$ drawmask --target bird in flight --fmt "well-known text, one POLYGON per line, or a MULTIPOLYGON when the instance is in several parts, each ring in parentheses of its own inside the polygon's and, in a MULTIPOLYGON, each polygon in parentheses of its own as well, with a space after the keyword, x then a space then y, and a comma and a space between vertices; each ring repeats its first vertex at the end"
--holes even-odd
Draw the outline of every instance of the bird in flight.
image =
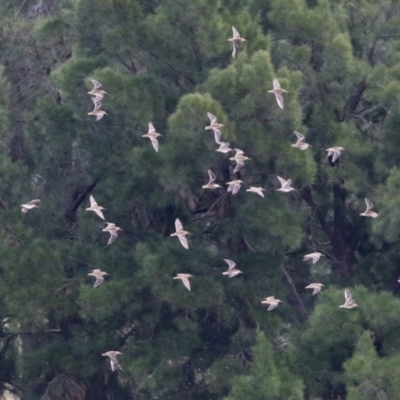
POLYGON ((333 147, 325 150, 328 152, 327 157, 331 159, 330 160, 331 164, 335 163, 339 158, 341 154, 341 151, 345 150, 345 149, 339 146, 335 146, 333 147))
POLYGON ((297 189, 295 189, 291 187, 292 183, 292 179, 290 179, 286 180, 278 176, 277 177, 281 184, 281 188, 277 189, 277 191, 286 192, 287 192, 293 191, 297 189))
POLYGON ((181 280, 185 287, 190 291, 191 291, 191 287, 190 283, 189 278, 193 277, 192 275, 183 273, 180 273, 175 277, 172 279, 177 279, 181 280))
POLYGON ((250 188, 245 191, 250 192, 252 192, 257 194, 262 197, 264 197, 264 194, 261 192, 266 190, 260 187, 256 187, 250 186, 250 188))
POLYGON ((315 295, 319 293, 324 285, 320 283, 312 283, 305 287, 307 289, 313 289, 312 295, 315 295))
POLYGON ((122 230, 122 229, 118 227, 113 223, 107 223, 107 227, 102 230, 104 232, 108 232, 110 233, 110 237, 107 244, 111 244, 117 239, 118 235, 118 231, 122 230))
POLYGON ((284 104, 283 93, 290 93, 283 89, 282 89, 278 80, 274 78, 273 83, 274 89, 268 91, 268 93, 274 93, 279 107, 282 109, 284 108, 284 104))
POLYGON ((101 206, 99 206, 92 195, 90 197, 90 207, 85 209, 85 210, 90 211, 94 211, 98 216, 104 220, 105 219, 103 214, 102 211, 106 209, 101 206))
POLYGON ((244 167, 244 161, 249 160, 251 159, 245 156, 244 155, 244 151, 243 151, 240 149, 235 148, 236 153, 235 156, 230 158, 230 160, 235 161, 237 163, 233 172, 235 173, 239 171, 240 169, 244 167))
POLYGON ((229 147, 230 143, 223 142, 219 142, 220 147, 216 150, 215 151, 223 153, 227 153, 231 151, 234 151, 230 148, 229 147))
POLYGON ((237 269, 236 268, 236 263, 231 260, 225 259, 224 260, 228 265, 229 266, 228 270, 222 273, 224 275, 228 275, 229 277, 230 278, 235 276, 243 272, 237 269))
POLYGON ((94 287, 96 287, 100 285, 104 280, 104 275, 109 275, 109 274, 99 269, 94 269, 87 275, 89 276, 93 276, 97 279, 96 280, 93 286, 94 287))
POLYGON ((303 256, 303 261, 306 261, 312 259, 312 263, 315 264, 320 258, 323 254, 318 252, 314 252, 303 256))
POLYGON ((217 118, 212 114, 208 112, 207 113, 207 114, 210 120, 210 125, 205 127, 205 130, 213 130, 215 138, 215 142, 218 144, 220 144, 221 132, 221 128, 225 126, 224 125, 219 123, 218 122, 217 118))
POLYGON ((123 354, 121 352, 117 351, 109 351, 107 352, 102 354, 102 356, 104 356, 108 357, 110 361, 110 365, 113 372, 117 370, 123 371, 122 370, 122 368, 119 363, 117 359, 117 355, 123 354))
POLYGON ((225 184, 229 185, 227 191, 232 193, 232 195, 235 195, 239 191, 241 187, 241 183, 243 183, 243 181, 239 180, 234 180, 225 184))
POLYGON ((345 302, 344 304, 339 306, 341 308, 345 308, 350 309, 358 306, 353 299, 349 289, 345 288, 344 294, 345 298, 345 302))
POLYGON ((183 227, 179 219, 178 218, 175 220, 175 224, 176 232, 170 235, 171 236, 177 236, 181 243, 184 248, 187 249, 189 248, 188 242, 185 236, 191 233, 188 232, 183 230, 183 227))
POLYGON ((274 296, 270 296, 261 301, 262 304, 269 304, 267 311, 271 311, 272 310, 278 306, 280 302, 282 302, 281 300, 277 299, 274 298, 274 296))
POLYGON ((209 182, 205 185, 202 186, 203 189, 215 189, 221 187, 221 186, 215 183, 214 183, 216 179, 216 175, 210 170, 208 170, 209 178, 209 182))
POLYGON ((295 131, 294 132, 298 139, 296 143, 295 144, 291 144, 291 147, 298 148, 301 150, 305 150, 312 146, 308 145, 310 144, 304 142, 305 138, 304 135, 299 132, 295 131))
POLYGON ((232 58, 236 58, 239 51, 239 48, 242 42, 247 42, 247 40, 241 37, 239 33, 236 28, 232 26, 233 37, 227 40, 231 42, 232 42, 233 46, 232 58))
POLYGON ((22 206, 21 212, 26 213, 30 210, 34 208, 38 208, 38 206, 36 204, 40 203, 41 200, 39 199, 34 199, 25 204, 20 205, 21 208, 22 206))
POLYGON ((157 133, 152 123, 150 121, 149 124, 149 129, 147 134, 141 136, 144 137, 148 137, 151 141, 152 144, 155 151, 158 152, 159 146, 158 140, 157 138, 164 135, 157 133))
POLYGON ((360 214, 362 216, 374 218, 376 218, 378 215, 379 214, 371 210, 374 206, 374 204, 367 198, 365 198, 366 206, 367 206, 366 211, 360 214))

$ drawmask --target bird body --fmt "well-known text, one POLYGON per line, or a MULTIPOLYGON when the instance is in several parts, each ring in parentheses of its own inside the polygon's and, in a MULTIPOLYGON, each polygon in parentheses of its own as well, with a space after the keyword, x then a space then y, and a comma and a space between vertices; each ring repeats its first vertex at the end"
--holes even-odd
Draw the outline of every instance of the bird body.
POLYGON ((345 302, 344 304, 339 306, 341 308, 345 308, 350 309, 358 306, 353 299, 349 289, 345 288, 344 294, 345 298, 345 302))
POLYGON ((208 112, 207 113, 208 117, 210 120, 210 125, 205 127, 205 130, 213 130, 215 138, 215 142, 218 144, 220 144, 221 132, 221 128, 225 126, 224 125, 219 123, 218 122, 217 118, 212 114, 208 112))
POLYGON ((159 144, 157 138, 161 136, 164 136, 159 133, 157 133, 152 123, 150 121, 149 123, 149 129, 147 134, 143 135, 142 136, 142 137, 146 137, 150 139, 152 144, 155 151, 158 152, 159 146, 159 144))
POLYGON ((308 145, 310 144, 304 142, 305 138, 304 135, 299 132, 295 131, 294 132, 298 139, 296 143, 291 145, 291 147, 298 148, 301 150, 305 150, 312 146, 308 145))
POLYGON ((277 191, 286 192, 287 192, 293 191, 297 189, 295 189, 291 187, 292 184, 292 180, 290 179, 286 180, 278 176, 277 177, 281 184, 281 188, 277 189, 277 191))
POLYGON ((360 214, 360 216, 370 217, 372 218, 376 218, 378 215, 379 214, 373 211, 372 210, 373 206, 374 208, 374 204, 367 198, 365 198, 366 206, 367 206, 366 211, 360 214))
POLYGON ((233 47, 232 58, 236 58, 241 44, 242 43, 248 41, 244 38, 242 38, 236 28, 232 26, 232 29, 233 37, 227 40, 230 41, 233 45, 233 47))
POLYGON ((118 227, 113 223, 107 223, 107 227, 102 230, 104 232, 108 232, 110 233, 110 237, 107 244, 111 244, 117 239, 118 235, 118 231, 122 230, 122 229, 118 227))
POLYGON ((109 275, 109 274, 99 269, 94 269, 87 275, 89 276, 93 276, 97 279, 96 280, 93 286, 94 287, 96 287, 100 285, 104 280, 104 275, 109 275))
POLYGON ((187 249, 189 248, 188 242, 185 236, 191 234, 188 232, 183 230, 183 227, 179 219, 178 218, 175 220, 175 224, 176 232, 170 235, 171 236, 177 236, 181 243, 184 248, 187 249))
POLYGON ((216 177, 214 173, 210 170, 208 170, 209 178, 209 182, 205 185, 202 186, 203 189, 215 189, 221 187, 221 186, 215 183, 216 177))
POLYGON ((331 163, 335 163, 335 161, 337 161, 341 154, 341 151, 345 150, 345 149, 339 146, 335 146, 333 147, 325 150, 328 152, 327 157, 331 157, 331 163))
POLYGON ((189 278, 193 277, 192 275, 183 273, 178 273, 177 276, 172 279, 176 279, 181 280, 185 287, 190 291, 191 291, 191 287, 190 283, 189 278))
POLYGON ((229 147, 230 143, 223 142, 219 142, 220 147, 216 150, 215 151, 223 153, 227 153, 231 151, 234 151, 230 148, 229 147))
POLYGON ((250 188, 245 191, 250 192, 252 192, 257 194, 262 197, 264 197, 264 194, 261 192, 266 190, 260 187, 256 187, 250 186, 250 188))
POLYGON ((114 371, 118 370, 122 371, 122 368, 119 363, 117 359, 117 355, 123 354, 121 352, 117 351, 109 351, 107 352, 102 354, 102 356, 105 356, 109 358, 112 371, 114 372, 114 371))
POLYGON ((278 106, 282 109, 284 108, 284 104, 283 93, 290 93, 283 89, 282 89, 278 80, 274 78, 273 83, 274 89, 268 91, 268 93, 272 93, 275 94, 276 99, 278 106))
POLYGON ((243 183, 243 181, 239 180, 234 180, 225 184, 229 185, 227 191, 232 193, 232 195, 235 195, 239 191, 241 187, 241 183, 243 183))
POLYGON ((306 261, 312 259, 312 263, 315 264, 323 254, 318 252, 314 252, 303 256, 303 261, 306 261))
POLYGON ((224 275, 228 275, 230 279, 231 278, 243 272, 237 269, 236 268, 236 263, 231 260, 225 259, 224 260, 228 265, 229 266, 228 270, 222 273, 224 275))
POLYGON ((34 199, 25 204, 20 205, 21 208, 22 206, 21 212, 26 213, 30 210, 34 208, 38 208, 38 206, 36 204, 40 203, 40 199, 34 199))
POLYGON ((312 295, 315 295, 320 292, 322 288, 324 285, 320 283, 312 283, 305 287, 307 289, 313 289, 312 295))
POLYGON ((244 155, 244 151, 240 149, 237 149, 235 148, 236 153, 235 156, 230 158, 230 160, 235 161, 237 163, 233 172, 235 173, 239 171, 244 165, 244 161, 249 160, 251 159, 245 156, 244 155))
POLYGON ((90 211, 94 211, 98 216, 104 220, 105 219, 103 214, 102 211, 106 209, 101 206, 98 206, 98 205, 93 196, 91 194, 90 199, 90 207, 85 209, 85 210, 90 211))
POLYGON ((267 311, 271 311, 272 310, 278 306, 280 302, 282 302, 281 300, 277 299, 274 298, 274 296, 270 296, 261 301, 262 304, 269 304, 267 311))

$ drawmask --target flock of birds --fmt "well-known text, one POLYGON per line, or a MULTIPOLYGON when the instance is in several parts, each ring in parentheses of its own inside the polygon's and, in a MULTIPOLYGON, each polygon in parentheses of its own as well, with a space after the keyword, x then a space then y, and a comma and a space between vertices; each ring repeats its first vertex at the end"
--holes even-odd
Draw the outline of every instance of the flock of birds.
MULTIPOLYGON (((102 84, 91 78, 94 87, 88 94, 93 96, 94 109, 87 114, 96 116, 96 121, 101 120, 107 114, 102 108, 102 100, 107 93, 102 88, 102 84)), ((205 127, 205 130, 213 130, 215 141, 218 146, 217 152, 227 153, 234 150, 229 147, 230 143, 221 141, 223 124, 218 123, 217 117, 208 112, 207 114, 211 124, 205 127)), ((184 230, 181 221, 177 218, 175 222, 175 232, 169 236, 177 237, 184 248, 189 249, 187 237, 190 233, 184 230)), ((235 148, 236 154, 228 159, 237 163, 232 173, 236 173, 244 167, 245 161, 250 160, 241 149, 235 148)), ((273 89, 267 92, 274 94, 278 105, 283 110, 284 102, 283 93, 289 93, 281 87, 279 81, 274 78, 273 83, 273 89)), ((242 38, 236 28, 232 26, 233 37, 227 40, 233 43, 232 57, 236 58, 241 44, 248 40, 242 38)), ((149 138, 155 151, 159 151, 158 137, 162 136, 150 121, 148 133, 141 137, 149 138)), ((108 246, 116 240, 121 229, 113 223, 106 222, 107 226, 102 231, 110 234, 108 246)), ((116 356, 123 353, 116 351, 109 351, 101 355, 109 358, 112 371, 122 370, 116 356)), ((326 149, 328 158, 332 166, 338 160, 344 148, 339 146, 326 149)), ((311 147, 305 140, 305 136, 299 132, 294 131, 298 141, 290 146, 304 151, 311 147)), ((103 283, 105 276, 110 274, 99 269, 94 269, 88 274, 96 279, 93 287, 97 287, 103 283)), ((221 274, 231 278, 243 272, 236 268, 236 263, 228 259, 223 259, 228 265, 228 270, 221 274)), ((98 205, 91 194, 90 199, 90 206, 85 210, 94 212, 105 221, 103 213, 104 208, 98 205)), ((338 307, 350 309, 358 306, 352 298, 350 291, 346 288, 344 292, 345 302, 338 307)), ((296 190, 292 186, 292 180, 276 176, 282 186, 276 191, 289 192, 296 190)), ((216 175, 208 169, 209 182, 201 187, 212 190, 222 187, 216 182, 216 175)), ((187 273, 178 273, 173 279, 181 280, 186 289, 191 291, 190 278, 194 277, 187 273)), ((238 179, 226 183, 228 186, 227 191, 234 195, 238 193, 243 182, 238 179)), ((270 295, 260 302, 269 305, 268 311, 274 310, 282 301, 270 295)), ((371 209, 375 206, 372 202, 366 198, 366 211, 360 214, 361 216, 375 218, 379 215, 371 209)), ((23 213, 38 207, 39 199, 34 199, 20 206, 23 213)), ((311 260, 314 265, 324 254, 315 252, 303 256, 303 261, 311 260)), ((318 294, 324 286, 322 283, 312 283, 304 288, 313 290, 312 295, 318 294)), ((263 188, 250 186, 246 191, 255 193, 264 198, 263 188)))

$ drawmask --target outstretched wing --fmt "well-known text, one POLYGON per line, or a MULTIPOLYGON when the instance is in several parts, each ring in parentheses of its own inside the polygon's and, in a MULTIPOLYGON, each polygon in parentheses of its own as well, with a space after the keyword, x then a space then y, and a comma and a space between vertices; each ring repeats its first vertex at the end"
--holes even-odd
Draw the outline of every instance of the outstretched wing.
POLYGON ((216 178, 216 175, 210 170, 208 170, 209 178, 209 183, 215 182, 216 178))
POLYGON ((104 280, 104 278, 99 276, 96 276, 96 280, 93 286, 94 287, 98 287, 104 280))
POLYGON ((232 31, 234 40, 236 38, 240 38, 240 35, 236 28, 233 26, 232 27, 232 31))
POLYGON ((234 170, 232 171, 235 173, 237 172, 244 167, 244 162, 239 160, 235 161, 237 162, 237 165, 236 165, 234 170))
POLYGON ((148 134, 153 133, 155 133, 155 129, 152 123, 150 121, 149 123, 149 129, 148 134))
POLYGON ((274 89, 281 88, 279 81, 276 79, 274 79, 273 82, 274 89))
POLYGON ((182 281, 186 288, 190 291, 191 291, 191 287, 189 279, 185 278, 182 278, 182 281))
POLYGON ((212 124, 216 122, 217 122, 217 118, 212 114, 208 112, 207 113, 207 114, 210 120, 211 125, 212 124))
POLYGON ((294 131, 294 133, 297 137, 298 138, 298 142, 303 141, 305 138, 305 136, 299 132, 298 131, 294 131))
POLYGON ((241 187, 239 183, 236 183, 231 186, 233 186, 232 189, 232 195, 233 195, 237 194, 241 187))
POLYGON ((175 227, 177 232, 184 229, 183 228, 183 227, 179 219, 177 218, 175 221, 175 227))
POLYGON ((151 137, 150 138, 151 142, 155 151, 158 152, 159 148, 159 144, 157 138, 151 137))
POLYGON ((93 79, 91 79, 92 84, 93 82, 94 88, 93 90, 97 90, 101 88, 102 86, 102 84, 97 81, 93 79))
POLYGON ((231 260, 227 259, 224 259, 224 260, 229 266, 229 270, 231 270, 235 268, 236 264, 236 263, 231 260))
POLYGON ((189 248, 187 239, 185 238, 187 237, 182 236, 178 236, 179 239, 182 245, 185 249, 188 249, 189 248))
POLYGON ((373 208, 374 206, 374 204, 367 198, 365 198, 366 206, 367 206, 367 210, 369 210, 373 208))
POLYGON ((281 186, 285 188, 290 188, 292 184, 292 179, 289 179, 285 182, 286 183, 281 186))
POLYGON ((352 296, 349 290, 350 289, 345 288, 344 294, 345 298, 345 301, 348 302, 352 300, 352 296))
POLYGON ((282 186, 282 188, 283 188, 287 181, 284 179, 278 176, 277 177, 280 182, 282 186))
POLYGON ((276 100, 279 107, 282 109, 284 108, 284 104, 283 95, 280 93, 275 93, 276 100))
POLYGON ((30 201, 26 204, 28 204, 31 205, 40 203, 41 200, 39 199, 35 199, 30 201))

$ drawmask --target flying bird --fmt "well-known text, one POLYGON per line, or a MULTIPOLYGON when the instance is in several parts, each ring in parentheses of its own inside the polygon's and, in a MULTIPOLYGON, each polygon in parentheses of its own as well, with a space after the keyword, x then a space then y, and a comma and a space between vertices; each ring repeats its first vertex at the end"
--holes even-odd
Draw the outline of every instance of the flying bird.
POLYGON ((191 291, 191 287, 190 283, 189 278, 193 277, 192 275, 183 273, 180 273, 175 277, 172 279, 177 279, 181 280, 185 287, 190 291, 191 291))
POLYGON ((320 283, 312 283, 305 287, 307 289, 313 289, 312 295, 315 295, 319 293, 324 285, 320 283))
POLYGON ((216 150, 215 151, 223 153, 227 153, 231 151, 234 151, 230 148, 229 147, 230 143, 223 142, 219 142, 220 147, 216 150))
POLYGON ((292 179, 290 179, 286 180, 278 176, 277 177, 281 184, 281 188, 277 189, 277 191, 286 192, 287 192, 293 191, 297 189, 295 189, 291 187, 292 183, 292 179))
POLYGON ((323 254, 318 252, 314 252, 303 256, 303 261, 306 261, 312 259, 312 263, 314 264, 319 260, 321 256, 325 256, 323 254))
POLYGON ((106 209, 101 206, 98 206, 98 205, 93 196, 91 194, 90 199, 90 207, 85 209, 85 210, 90 211, 94 211, 98 216, 104 220, 105 219, 103 214, 102 211, 106 209))
POLYGON ((157 133, 152 123, 150 121, 149 124, 149 129, 147 134, 141 136, 144 137, 148 137, 151 141, 152 144, 155 151, 158 152, 159 146, 158 140, 157 137, 164 136, 158 133, 157 133))
POLYGON ((89 276, 93 276, 97 279, 96 280, 93 286, 94 287, 96 287, 100 285, 104 280, 104 275, 109 275, 108 273, 104 272, 99 269, 94 269, 87 275, 89 276))
POLYGON ((102 88, 102 84, 99 82, 93 79, 91 79, 92 84, 93 82, 94 87, 88 94, 97 96, 98 95, 103 95, 108 93, 101 89, 102 88))
POLYGON ((224 275, 228 275, 229 277, 230 278, 235 276, 243 272, 237 269, 236 268, 236 263, 231 260, 225 259, 224 260, 228 265, 229 266, 228 270, 222 273, 224 275))
POLYGON ((178 218, 175 220, 175 224, 176 232, 170 235, 171 236, 177 236, 181 243, 184 248, 187 249, 189 248, 188 242, 185 236, 191 233, 188 232, 183 230, 183 227, 179 219, 178 218))
POLYGON ((241 37, 239 33, 236 29, 236 28, 232 26, 233 37, 227 40, 231 42, 232 42, 233 46, 232 58, 236 58, 240 47, 241 43, 246 42, 247 42, 247 40, 241 37))
POLYGON ((246 191, 255 193, 262 197, 264 197, 264 194, 261 192, 266 190, 260 187, 256 187, 250 186, 250 188, 246 190, 246 191))
POLYGON ((350 309, 358 306, 353 299, 349 289, 345 288, 344 294, 345 298, 345 302, 344 304, 339 306, 341 308, 345 308, 350 309))
POLYGON ((225 184, 229 185, 227 190, 228 192, 232 192, 232 195, 235 195, 239 191, 241 187, 241 183, 243 183, 243 181, 239 180, 234 180, 225 184))
POLYGON ((230 160, 235 161, 237 163, 233 172, 235 173, 239 171, 240 169, 244 167, 244 161, 249 160, 251 159, 245 156, 244 155, 244 151, 243 151, 240 149, 235 148, 236 153, 235 156, 230 158, 230 160))
POLYGON ((278 306, 280 302, 282 302, 281 300, 277 299, 274 298, 274 296, 270 296, 261 301, 262 304, 269 304, 267 311, 271 311, 272 310, 278 306))
POLYGON ((118 231, 122 230, 122 229, 118 227, 113 223, 108 223, 107 221, 107 227, 102 230, 103 232, 107 232, 110 233, 110 237, 107 244, 111 244, 117 239, 118 235, 118 231))
POLYGON ((107 352, 102 354, 102 356, 104 356, 109 357, 111 368, 113 372, 117 370, 123 371, 122 370, 122 368, 119 363, 117 359, 117 355, 123 354, 121 352, 117 351, 109 351, 107 352))
POLYGON ((327 157, 329 158, 331 165, 334 165, 335 161, 337 161, 339 158, 341 154, 341 151, 345 150, 345 149, 339 146, 335 146, 333 147, 325 150, 328 152, 327 157))
POLYGON ((282 89, 277 79, 274 79, 273 82, 274 89, 268 91, 268 93, 274 93, 279 107, 282 109, 284 108, 284 104, 283 93, 290 93, 283 89, 282 89))
POLYGON ((40 203, 41 200, 39 199, 34 199, 25 204, 20 205, 21 208, 22 206, 21 212, 26 213, 30 210, 34 208, 38 208, 38 206, 36 204, 40 203))
POLYGON ((210 125, 205 127, 205 130, 213 130, 215 138, 215 142, 218 144, 220 144, 221 132, 221 128, 225 126, 224 125, 219 123, 218 122, 217 118, 212 114, 208 112, 207 113, 207 114, 210 120, 210 125))
POLYGON ((209 182, 205 185, 202 186, 203 189, 215 189, 221 187, 221 186, 215 183, 214 183, 216 179, 216 175, 210 170, 208 170, 209 178, 209 182))
POLYGON ((305 138, 304 135, 299 132, 295 131, 294 132, 298 139, 296 143, 295 144, 291 144, 291 147, 298 148, 301 150, 305 150, 312 146, 308 145, 310 144, 304 142, 305 138))
POLYGON ((100 120, 105 116, 103 115, 109 115, 104 110, 100 110, 101 104, 96 104, 94 110, 88 113, 87 114, 87 115, 91 115, 96 116, 96 122, 100 120))
POLYGON ((366 206, 367 206, 366 211, 360 214, 360 216, 370 217, 372 218, 376 218, 378 215, 379 214, 373 211, 372 210, 373 206, 374 208, 374 204, 367 198, 365 198, 366 206))

